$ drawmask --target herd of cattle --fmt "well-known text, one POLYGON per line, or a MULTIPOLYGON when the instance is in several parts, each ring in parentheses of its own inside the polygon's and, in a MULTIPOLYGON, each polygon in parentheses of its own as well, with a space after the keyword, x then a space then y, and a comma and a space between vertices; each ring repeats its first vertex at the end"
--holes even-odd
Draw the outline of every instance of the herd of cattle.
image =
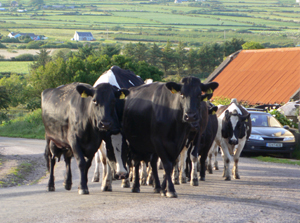
POLYGON ((72 175, 70 167, 71 159, 74 155, 77 162, 80 174, 80 182, 78 188, 78 194, 89 194, 87 174, 95 155, 96 166, 93 181, 99 181, 99 164, 103 164, 103 177, 101 191, 111 191, 112 177, 123 179, 123 187, 129 187, 129 170, 131 170, 132 178, 132 192, 140 192, 140 165, 151 167, 151 173, 148 177, 148 182, 152 183, 155 192, 167 197, 177 197, 173 183, 186 182, 186 175, 190 178, 191 185, 198 185, 197 165, 200 156, 200 180, 205 180, 206 161, 208 157, 208 170, 212 170, 211 159, 218 149, 221 148, 224 164, 224 176, 226 181, 231 179, 229 167, 231 156, 233 156, 234 164, 232 172, 234 178, 239 180, 238 163, 240 154, 251 131, 251 125, 250 114, 234 100, 227 106, 216 107, 208 101, 212 96, 214 90, 218 87, 218 83, 214 82, 204 84, 196 77, 184 77, 180 83, 171 82, 163 83, 159 82, 147 83, 130 71, 114 66, 100 76, 93 86, 82 83, 73 83, 42 91, 42 117, 45 128, 46 141, 45 156, 50 174, 48 185, 48 191, 55 191, 54 172, 55 161, 64 156, 66 171, 64 185, 66 190, 70 190, 72 186, 72 175), (158 175, 158 159, 162 164, 165 173, 161 184, 158 175))

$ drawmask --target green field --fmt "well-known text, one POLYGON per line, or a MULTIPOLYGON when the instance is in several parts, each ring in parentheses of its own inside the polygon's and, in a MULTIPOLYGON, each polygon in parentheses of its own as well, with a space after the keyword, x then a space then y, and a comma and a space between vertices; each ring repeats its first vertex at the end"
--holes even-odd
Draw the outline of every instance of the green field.
POLYGON ((111 0, 97 1, 93 0, 81 1, 43 1, 49 7, 32 7, 29 0, 22 0, 22 7, 16 8, 5 7, 8 3, 3 2, 1 6, 10 10, 0 12, 0 33, 4 36, 8 35, 9 31, 20 32, 32 32, 39 35, 44 35, 52 41, 66 41, 71 39, 76 31, 83 31, 92 32, 97 41, 104 38, 110 42, 144 41, 148 42, 183 41, 187 43, 200 43, 198 44, 217 42, 228 40, 233 37, 238 37, 242 29, 244 40, 275 44, 292 44, 296 45, 300 43, 300 6, 293 0, 286 0, 276 1, 268 0, 262 1, 246 0, 242 1, 236 0, 226 0, 198 2, 193 1, 176 4, 172 1, 125 1, 111 0), (49 6, 64 4, 65 8, 57 9, 49 6), (20 8, 28 10, 21 13, 16 10, 20 8), (229 35, 224 35, 224 30, 229 35))
POLYGON ((24 74, 28 74, 29 72, 29 65, 33 63, 31 62, 24 62, 6 61, 0 61, 0 73, 13 73, 24 74))

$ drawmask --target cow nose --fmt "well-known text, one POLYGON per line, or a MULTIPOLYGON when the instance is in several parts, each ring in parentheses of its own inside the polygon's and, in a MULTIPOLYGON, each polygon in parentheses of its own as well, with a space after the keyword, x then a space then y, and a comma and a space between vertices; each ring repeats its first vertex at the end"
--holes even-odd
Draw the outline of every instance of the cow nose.
POLYGON ((230 139, 229 142, 229 144, 233 145, 237 145, 238 143, 239 142, 235 139, 230 139))
POLYGON ((197 114, 195 113, 185 113, 184 118, 185 121, 189 122, 193 122, 197 121, 198 117, 197 119, 197 114))
POLYGON ((108 130, 111 126, 111 122, 100 122, 100 127, 101 129, 108 130))

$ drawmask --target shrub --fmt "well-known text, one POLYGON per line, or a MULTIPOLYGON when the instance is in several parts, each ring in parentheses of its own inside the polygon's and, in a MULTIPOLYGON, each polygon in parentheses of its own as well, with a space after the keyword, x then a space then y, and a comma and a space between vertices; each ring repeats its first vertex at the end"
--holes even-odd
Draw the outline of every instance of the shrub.
POLYGON ((0 42, 0 48, 7 48, 5 45, 0 42))
POLYGON ((20 55, 15 57, 15 61, 34 61, 34 55, 30 54, 22 54, 20 55))

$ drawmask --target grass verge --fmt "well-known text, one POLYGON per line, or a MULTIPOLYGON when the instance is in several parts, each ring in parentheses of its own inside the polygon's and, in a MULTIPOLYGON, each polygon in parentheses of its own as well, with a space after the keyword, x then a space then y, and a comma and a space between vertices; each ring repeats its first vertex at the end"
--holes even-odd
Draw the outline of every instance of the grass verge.
POLYGON ((0 125, 0 136, 13 137, 30 138, 39 139, 43 139, 45 138, 45 134, 44 127, 41 116, 41 109, 38 109, 34 111, 30 113, 29 113, 22 117, 18 117, 15 119, 5 122, 4 123, 0 125))
POLYGON ((279 163, 288 164, 299 165, 300 167, 300 160, 296 160, 284 159, 280 158, 268 157, 261 156, 257 157, 253 157, 256 159, 260 161, 266 162, 279 163))

